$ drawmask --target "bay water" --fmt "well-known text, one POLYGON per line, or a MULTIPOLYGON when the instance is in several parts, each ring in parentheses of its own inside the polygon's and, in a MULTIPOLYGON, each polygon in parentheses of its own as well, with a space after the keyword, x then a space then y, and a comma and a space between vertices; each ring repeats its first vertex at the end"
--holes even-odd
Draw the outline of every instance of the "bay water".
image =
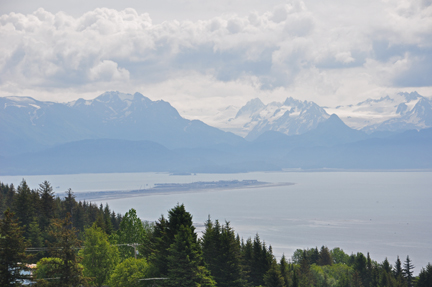
POLYGON ((0 181, 4 183, 13 183, 16 187, 24 177, 31 188, 37 188, 38 184, 45 180, 49 181, 58 195, 62 196, 69 187, 78 195, 83 192, 94 191, 116 191, 145 189, 153 187, 155 183, 186 183, 202 181, 237 180, 252 179, 265 182, 278 183, 291 182, 295 185, 219 190, 193 191, 178 193, 151 194, 139 197, 105 200, 98 200, 97 203, 108 203, 112 210, 124 214, 131 208, 136 209, 138 216, 144 220, 155 221, 178 203, 185 204, 186 209, 192 214, 198 233, 202 232, 204 223, 209 216, 222 222, 229 221, 234 230, 243 238, 253 237, 258 233, 261 239, 271 246, 277 258, 284 254, 289 259, 296 248, 319 248, 324 245, 330 248, 339 247, 349 254, 355 252, 370 253, 371 258, 380 262, 387 257, 392 264, 398 255, 403 262, 408 254, 415 265, 415 273, 432 261, 432 172, 252 172, 254 173, 222 174, 173 175, 163 173, 86 174, 27 176, 0 176, 0 181))

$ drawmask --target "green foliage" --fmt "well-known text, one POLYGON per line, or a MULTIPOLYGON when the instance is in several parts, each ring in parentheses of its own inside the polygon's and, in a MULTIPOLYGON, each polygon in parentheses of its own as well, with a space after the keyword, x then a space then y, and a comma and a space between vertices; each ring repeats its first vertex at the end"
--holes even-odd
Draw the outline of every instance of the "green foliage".
POLYGON ((319 254, 318 265, 322 266, 327 265, 332 265, 332 261, 333 262, 329 249, 325 246, 322 246, 320 251, 319 254))
POLYGON ((48 258, 44 258, 40 259, 37 263, 37 267, 33 272, 35 279, 58 278, 59 278, 61 274, 57 273, 56 274, 55 266, 61 265, 63 261, 59 258, 50 257, 48 258))
POLYGON ((302 260, 304 251, 301 249, 296 249, 293 254, 291 259, 294 264, 300 264, 300 263, 302 260))
POLYGON ((413 272, 414 266, 411 261, 408 255, 405 262, 404 261, 403 275, 407 283, 408 287, 412 287, 413 285, 413 272))
POLYGON ((270 269, 268 270, 264 276, 264 280, 265 284, 266 287, 284 287, 285 283, 284 279, 281 274, 280 270, 275 260, 274 260, 271 265, 270 269))
POLYGON ((49 225, 50 224, 50 220, 54 217, 55 211, 55 199, 53 189, 49 182, 45 181, 39 185, 38 194, 39 192, 40 198, 40 207, 39 211, 42 216, 40 218, 40 226, 42 230, 46 229, 49 225))
POLYGON ((415 286, 418 287, 428 287, 432 286, 432 266, 429 262, 426 267, 427 268, 422 268, 419 274, 418 279, 415 286))
POLYGON ((24 240, 23 232, 17 221, 14 217, 14 214, 9 209, 4 212, 4 216, 0 223, 0 286, 14 286, 18 285, 18 282, 27 277, 22 274, 22 272, 27 270, 25 264, 27 260, 27 256, 25 253, 25 249, 27 246, 24 240))
POLYGON ((349 260, 350 256, 343 251, 343 250, 338 247, 335 248, 330 251, 330 252, 333 262, 333 263, 337 264, 341 263, 345 264, 349 264, 349 260))
POLYGON ((215 280, 218 286, 224 287, 224 286, 228 287, 243 286, 242 277, 242 273, 240 261, 241 259, 240 246, 236 239, 233 229, 229 226, 229 222, 226 222, 222 227, 217 220, 214 225, 209 218, 205 225, 206 227, 201 242, 204 260, 205 261, 212 276, 215 280))
POLYGON ((28 232, 29 226, 32 221, 35 214, 35 204, 34 195, 28 186, 25 180, 22 180, 21 184, 18 186, 16 196, 15 194, 13 205, 13 209, 19 221, 24 228, 24 233, 26 238, 28 236, 28 232))
MULTIPOLYGON (((135 243, 141 245, 148 244, 148 237, 142 221, 138 217, 135 209, 130 209, 125 215, 122 220, 120 224, 120 228, 117 232, 116 241, 117 239, 118 244, 127 244, 131 245, 135 243)), ((130 246, 120 246, 119 250, 122 260, 127 259, 125 258, 135 257, 134 248, 130 246)), ((100 218, 103 220, 103 217, 100 218)))
POLYGON ((52 272, 60 275, 59 282, 56 282, 56 286, 67 287, 72 286, 76 286, 84 282, 84 279, 82 275, 82 268, 79 264, 81 258, 77 254, 77 250, 80 246, 80 242, 76 236, 76 230, 72 226, 70 219, 71 217, 69 213, 65 219, 54 219, 52 222, 50 234, 55 240, 50 245, 50 252, 52 257, 58 258, 62 261, 52 261, 52 272))
POLYGON ((167 286, 179 287, 200 286, 214 286, 216 285, 206 268, 203 266, 201 250, 196 239, 196 235, 189 226, 180 225, 179 230, 175 236, 174 241, 168 250, 168 271, 167 276, 170 278, 167 283, 167 286))
POLYGON ((109 278, 119 260, 119 254, 117 246, 113 246, 109 243, 107 234, 100 228, 94 224, 92 227, 85 230, 85 235, 84 248, 80 252, 83 258, 82 263, 84 267, 84 275, 90 278, 91 285, 97 286, 101 286, 108 281, 109 278))
POLYGON ((140 281, 140 279, 148 278, 149 270, 149 265, 145 259, 127 258, 121 263, 116 266, 110 278, 109 283, 110 286, 123 287, 133 287, 146 286, 146 281, 140 281))

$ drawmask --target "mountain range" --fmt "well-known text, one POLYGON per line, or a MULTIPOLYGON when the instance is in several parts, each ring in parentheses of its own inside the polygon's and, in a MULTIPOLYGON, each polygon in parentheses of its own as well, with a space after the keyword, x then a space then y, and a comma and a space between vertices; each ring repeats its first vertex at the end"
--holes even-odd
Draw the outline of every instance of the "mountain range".
POLYGON ((1 111, 0 116, 0 154, 5 156, 40 150, 56 145, 74 141, 89 139, 100 139, 143 140, 156 142, 170 148, 210 146, 220 144, 235 144, 244 140, 241 137, 207 125, 197 120, 188 120, 181 117, 175 108, 165 101, 152 101, 138 92, 132 95, 116 92, 107 92, 92 100, 81 99, 66 104, 38 101, 31 98, 13 97, 0 98, 1 111))
POLYGON ((212 127, 198 120, 191 121, 184 118, 167 102, 151 100, 138 93, 132 95, 115 92, 107 92, 92 100, 81 99, 65 104, 38 101, 31 98, 13 97, 0 98, 0 174, 5 175, 85 173, 104 172, 133 172, 152 171, 175 172, 236 172, 280 170, 288 168, 315 169, 432 169, 432 129, 428 128, 431 111, 430 100, 417 94, 400 94, 399 101, 386 97, 379 100, 362 102, 357 105, 338 109, 351 109, 358 112, 372 106, 377 111, 379 106, 391 101, 396 106, 397 116, 364 127, 360 130, 349 127, 335 114, 328 114, 325 109, 312 102, 300 101, 290 98, 283 103, 273 103, 265 105, 258 99, 252 100, 239 110, 232 120, 231 128, 242 132, 246 139, 238 135, 212 127))
POLYGON ((218 113, 212 121, 213 125, 223 130, 232 132, 249 140, 253 140, 266 131, 277 131, 289 135, 297 135, 315 129, 319 123, 329 118, 330 114, 336 114, 351 128, 364 131, 369 134, 376 132, 401 132, 412 129, 418 130, 432 127, 432 99, 424 97, 415 92, 409 93, 399 93, 391 97, 387 96, 377 99, 368 99, 353 105, 330 107, 321 107, 314 102, 297 100, 290 97, 283 102, 272 102, 266 105, 258 98, 248 101, 245 106, 237 109, 231 106, 218 113))

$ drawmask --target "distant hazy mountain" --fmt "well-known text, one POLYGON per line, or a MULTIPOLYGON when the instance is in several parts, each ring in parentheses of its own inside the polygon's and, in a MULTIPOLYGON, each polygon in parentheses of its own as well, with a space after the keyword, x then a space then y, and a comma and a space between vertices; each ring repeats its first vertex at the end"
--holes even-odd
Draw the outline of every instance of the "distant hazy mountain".
POLYGON ((248 102, 246 105, 239 109, 235 117, 226 120, 218 126, 225 129, 242 136, 249 140, 254 140, 266 131, 275 131, 283 133, 287 135, 294 135, 301 134, 316 128, 319 123, 329 118, 329 116, 324 109, 312 102, 306 101, 301 101, 291 98, 287 98, 284 103, 274 102, 267 105, 263 104, 260 99, 256 98, 248 102))
MULTIPOLYGON (((8 97, 0 99, 0 175, 78 173, 162 171, 167 172, 240 172, 280 170, 284 168, 320 169, 327 168, 354 169, 432 169, 432 128, 416 130, 431 125, 431 101, 415 93, 398 95, 396 99, 388 97, 377 100, 368 100, 357 105, 336 109, 359 115, 366 115, 370 118, 385 118, 379 122, 375 121, 361 130, 351 128, 335 114, 329 115, 322 108, 311 102, 300 101, 289 98, 283 103, 273 103, 265 105, 258 99, 252 100, 236 112, 236 116, 230 119, 231 127, 250 138, 248 142, 241 137, 209 126, 201 122, 184 119, 169 103, 162 101, 153 101, 137 93, 133 95, 116 92, 108 92, 92 100, 79 100, 65 104, 37 101, 31 98, 8 97), (414 128, 402 133, 397 131, 414 128)), ((229 108, 221 114, 232 114, 233 109, 229 108)))
POLYGON ((405 130, 414 129, 418 130, 432 127, 432 100, 422 96, 415 92, 410 93, 400 93, 392 97, 388 96, 377 99, 369 99, 354 105, 340 106, 333 109, 329 108, 326 111, 338 114, 341 119, 349 126, 357 129, 361 129, 369 133, 380 131, 393 131, 400 132, 405 130))
POLYGON ((11 155, 29 151, 34 151, 58 144, 87 139, 100 139, 105 138, 129 140, 145 140, 157 142, 169 148, 210 146, 220 144, 233 144, 243 140, 241 137, 209 126, 198 120, 191 121, 181 117, 177 111, 169 103, 162 101, 152 101, 137 92, 133 95, 116 92, 107 92, 92 100, 81 99, 65 104, 37 101, 31 98, 12 97, 0 98, 0 128, 1 140, 0 155, 11 155))
POLYGON ((300 147, 293 149, 289 152, 279 161, 279 165, 284 168, 288 168, 321 169, 326 168, 349 169, 365 169, 374 170, 387 169, 391 170, 412 169, 432 169, 432 128, 420 130, 421 131, 412 130, 387 138, 373 138, 362 141, 327 147, 318 146, 312 147, 300 147))

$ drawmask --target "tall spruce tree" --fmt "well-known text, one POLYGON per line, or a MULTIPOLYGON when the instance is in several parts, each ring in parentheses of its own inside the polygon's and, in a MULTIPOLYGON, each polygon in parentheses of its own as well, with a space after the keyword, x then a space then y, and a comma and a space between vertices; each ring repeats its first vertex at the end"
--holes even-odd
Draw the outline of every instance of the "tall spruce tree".
POLYGON ((17 220, 14 217, 14 213, 8 209, 4 212, 4 216, 0 223, 0 286, 17 286, 25 277, 24 272, 28 270, 25 265, 28 258, 25 252, 27 245, 24 239, 22 229, 19 225, 17 220))
POLYGON ((333 261, 329 250, 328 247, 324 246, 322 246, 320 251, 319 254, 318 265, 322 266, 327 265, 332 265, 332 261, 333 261))
POLYGON ((240 257, 240 246, 237 240, 236 240, 234 232, 227 221, 224 226, 221 226, 217 220, 214 225, 209 218, 205 224, 206 228, 201 241, 204 259, 210 271, 218 286, 226 287, 233 286, 242 286, 242 275, 240 257))
POLYGON ((420 273, 419 274, 418 279, 416 283, 416 287, 428 287, 432 286, 432 266, 429 262, 426 267, 421 269, 420 273))
POLYGON ((52 271, 56 274, 60 274, 59 282, 55 282, 55 286, 66 287, 78 286, 84 282, 84 279, 82 275, 82 268, 78 265, 81 259, 78 255, 78 249, 82 243, 77 238, 76 233, 76 229, 72 226, 71 215, 68 213, 64 219, 54 219, 51 226, 50 235, 55 239, 53 243, 50 244, 50 252, 52 257, 60 258, 60 261, 53 261, 52 271))
POLYGON ((15 214, 22 226, 24 230, 24 235, 27 239, 28 233, 29 228, 34 216, 34 212, 35 204, 37 204, 37 200, 35 203, 33 196, 32 198, 32 193, 25 180, 23 179, 21 183, 17 188, 17 192, 14 198, 13 209, 15 212, 15 214))
POLYGON ((216 286, 216 284, 203 264, 202 253, 193 230, 188 226, 180 225, 177 233, 175 234, 174 241, 168 250, 168 255, 167 259, 168 267, 168 271, 167 275, 169 279, 166 284, 167 286, 178 287, 203 286, 216 286))
POLYGON ((41 212, 40 221, 40 226, 41 230, 45 230, 49 225, 50 224, 50 220, 54 217, 55 205, 55 201, 53 189, 51 185, 48 181, 44 181, 43 183, 39 184, 39 188, 38 190, 40 198, 40 214, 41 212))
POLYGON ((414 265, 413 265, 411 260, 410 259, 408 255, 404 263, 403 271, 403 275, 407 283, 408 287, 412 287, 413 285, 413 273, 414 265))

